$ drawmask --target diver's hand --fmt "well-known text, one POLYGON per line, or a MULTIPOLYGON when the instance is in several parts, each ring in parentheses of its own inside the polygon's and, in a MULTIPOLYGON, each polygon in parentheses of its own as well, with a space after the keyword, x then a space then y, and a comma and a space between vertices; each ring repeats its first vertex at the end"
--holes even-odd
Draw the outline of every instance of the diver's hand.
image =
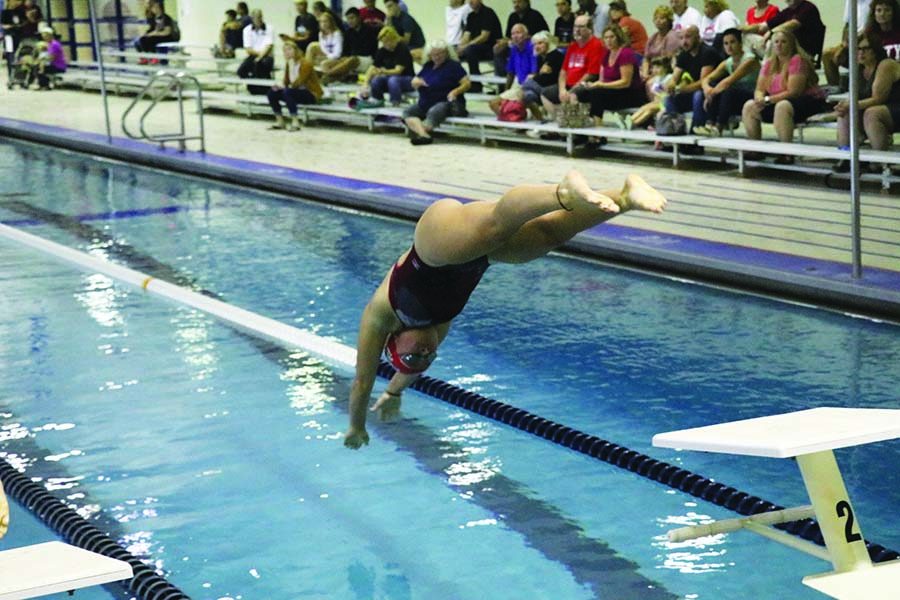
POLYGON ((382 421, 387 421, 392 420, 398 416, 401 405, 401 396, 398 394, 391 394, 383 392, 375 404, 371 407, 370 411, 378 413, 379 417, 382 421))
POLYGON ((344 444, 346 448, 357 449, 364 445, 368 445, 369 441, 369 435, 365 429, 358 429, 352 428, 345 433, 344 444))

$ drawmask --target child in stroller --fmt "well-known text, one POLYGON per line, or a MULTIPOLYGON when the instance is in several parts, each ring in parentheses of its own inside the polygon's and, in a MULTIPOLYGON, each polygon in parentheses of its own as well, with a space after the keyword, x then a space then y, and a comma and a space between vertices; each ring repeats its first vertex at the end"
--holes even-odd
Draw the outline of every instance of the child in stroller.
POLYGON ((54 30, 50 26, 42 25, 40 29, 42 40, 38 41, 31 39, 22 40, 16 52, 11 76, 8 83, 11 90, 14 85, 18 85, 27 90, 36 79, 40 89, 49 89, 52 75, 64 72, 67 67, 61 43, 56 39, 54 30))

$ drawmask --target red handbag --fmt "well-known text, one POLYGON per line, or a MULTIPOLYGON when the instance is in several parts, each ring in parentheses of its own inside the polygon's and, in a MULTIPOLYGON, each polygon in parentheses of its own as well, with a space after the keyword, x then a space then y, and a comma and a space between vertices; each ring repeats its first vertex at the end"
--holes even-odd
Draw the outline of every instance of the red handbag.
POLYGON ((518 122, 526 120, 527 114, 527 110, 525 104, 522 102, 514 100, 502 100, 498 117, 499 121, 518 122))

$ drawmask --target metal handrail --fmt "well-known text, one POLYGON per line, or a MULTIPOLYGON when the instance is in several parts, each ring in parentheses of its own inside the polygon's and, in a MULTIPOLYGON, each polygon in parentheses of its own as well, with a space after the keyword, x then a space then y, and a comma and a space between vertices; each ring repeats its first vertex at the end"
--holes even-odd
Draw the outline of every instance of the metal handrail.
POLYGON ((181 72, 172 73, 167 71, 161 70, 151 77, 147 83, 138 93, 122 115, 121 124, 123 131, 129 138, 146 140, 159 143, 162 148, 166 142, 178 141, 180 152, 186 151, 186 142, 190 140, 200 140, 201 152, 205 152, 205 133, 203 115, 202 88, 197 78, 191 75, 181 72), (149 134, 145 127, 147 117, 162 99, 169 97, 173 92, 178 102, 179 122, 179 130, 173 133, 157 134, 149 134), (199 135, 188 135, 186 131, 184 109, 184 90, 186 82, 192 84, 196 89, 197 113, 199 117, 199 135), (144 111, 139 120, 139 135, 130 131, 127 124, 127 119, 131 111, 146 97, 150 99, 150 104, 144 111), (163 81, 167 82, 165 86, 158 88, 156 84, 163 81), (149 93, 155 89, 155 93, 149 93))

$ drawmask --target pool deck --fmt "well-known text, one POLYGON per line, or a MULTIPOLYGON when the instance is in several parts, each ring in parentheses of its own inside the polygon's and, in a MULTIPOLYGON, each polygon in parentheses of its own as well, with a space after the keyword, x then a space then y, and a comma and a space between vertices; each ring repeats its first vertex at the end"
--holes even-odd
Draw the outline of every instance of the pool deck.
MULTIPOLYGON (((577 168, 599 187, 618 187, 625 172, 637 172, 667 195, 671 204, 663 216, 632 212, 578 236, 566 250, 615 263, 654 271, 900 321, 900 197, 868 190, 863 195, 863 278, 853 279, 850 264, 849 193, 825 188, 820 179, 782 181, 740 178, 733 170, 710 162, 676 170, 662 162, 617 156, 598 158, 570 158, 558 149, 533 150, 511 145, 488 147, 455 140, 440 140, 432 146, 413 148, 399 132, 369 132, 365 129, 324 123, 313 123, 297 133, 267 130, 270 120, 215 113, 206 115, 207 153, 180 152, 125 138, 118 122, 130 99, 110 97, 113 143, 108 145, 100 96, 76 91, 4 91, 0 114, 0 136, 27 140, 116 159, 413 219, 433 201, 449 195, 463 200, 493 198, 519 182, 556 182, 567 169, 577 168)), ((160 123, 175 115, 172 103, 160 105, 160 123)))

